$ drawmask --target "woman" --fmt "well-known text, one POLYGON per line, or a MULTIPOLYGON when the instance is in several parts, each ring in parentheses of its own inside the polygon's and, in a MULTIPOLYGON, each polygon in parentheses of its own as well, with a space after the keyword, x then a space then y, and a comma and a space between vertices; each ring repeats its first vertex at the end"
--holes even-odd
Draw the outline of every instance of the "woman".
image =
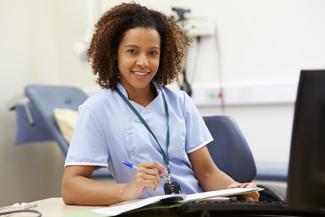
MULTIPOLYGON (((94 72, 98 76, 97 83, 103 88, 80 106, 75 133, 67 155, 62 185, 62 196, 65 204, 94 205, 108 205, 132 199, 141 198, 168 193, 183 193, 188 194, 232 187, 256 187, 251 183, 237 183, 230 177, 217 168, 210 156, 206 146, 213 139, 197 109, 191 99, 185 92, 171 89, 164 86, 176 79, 182 68, 183 61, 191 41, 174 21, 161 13, 136 4, 130 4, 122 3, 107 11, 99 20, 88 51, 88 56, 94 72), (115 178, 117 184, 106 184, 91 179, 92 172, 99 167, 107 167, 115 178), (131 169, 123 164, 133 163, 135 169, 131 169)), ((244 198, 251 200, 258 200, 259 193, 249 193, 244 198)))

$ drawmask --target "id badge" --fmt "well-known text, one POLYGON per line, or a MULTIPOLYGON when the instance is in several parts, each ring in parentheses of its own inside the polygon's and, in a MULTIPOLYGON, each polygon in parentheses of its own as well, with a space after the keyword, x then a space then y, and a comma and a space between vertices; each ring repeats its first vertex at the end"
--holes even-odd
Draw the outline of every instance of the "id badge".
POLYGON ((173 181, 172 180, 171 176, 169 174, 168 181, 168 182, 164 184, 164 191, 166 195, 169 194, 179 194, 183 193, 181 191, 180 185, 177 182, 173 181))
POLYGON ((168 182, 164 184, 164 188, 165 194, 179 194, 183 193, 181 191, 180 185, 176 182, 172 181, 174 182, 168 182))

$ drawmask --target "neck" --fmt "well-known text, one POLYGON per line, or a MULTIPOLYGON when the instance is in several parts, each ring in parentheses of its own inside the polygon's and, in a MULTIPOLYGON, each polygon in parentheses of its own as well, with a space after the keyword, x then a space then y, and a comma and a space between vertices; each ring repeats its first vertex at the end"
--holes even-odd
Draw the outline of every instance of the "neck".
POLYGON ((133 101, 145 107, 150 104, 157 94, 154 87, 151 84, 141 89, 137 89, 133 88, 132 89, 125 87, 124 87, 126 90, 128 94, 128 99, 133 101))

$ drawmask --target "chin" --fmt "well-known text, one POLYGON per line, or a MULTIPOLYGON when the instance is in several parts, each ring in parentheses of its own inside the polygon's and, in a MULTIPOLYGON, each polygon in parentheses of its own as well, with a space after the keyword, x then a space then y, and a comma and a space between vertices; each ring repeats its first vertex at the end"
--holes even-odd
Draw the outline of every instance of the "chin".
POLYGON ((130 83, 133 87, 138 88, 144 88, 148 86, 148 84, 149 86, 152 80, 152 78, 141 79, 135 78, 137 79, 132 79, 134 80, 130 83))
POLYGON ((149 84, 150 86, 150 82, 146 82, 144 83, 140 83, 142 84, 136 83, 138 84, 133 84, 132 86, 137 89, 141 89, 146 88, 149 84))

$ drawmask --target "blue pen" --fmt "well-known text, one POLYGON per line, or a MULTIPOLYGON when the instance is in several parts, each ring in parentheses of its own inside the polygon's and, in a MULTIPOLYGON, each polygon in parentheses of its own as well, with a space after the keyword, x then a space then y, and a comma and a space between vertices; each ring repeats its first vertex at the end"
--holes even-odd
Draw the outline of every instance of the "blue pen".
MULTIPOLYGON (((124 165, 130 168, 134 169, 138 169, 138 167, 132 163, 128 162, 123 162, 123 166, 124 165)), ((162 175, 161 178, 163 179, 167 179, 169 178, 165 175, 162 175)))

